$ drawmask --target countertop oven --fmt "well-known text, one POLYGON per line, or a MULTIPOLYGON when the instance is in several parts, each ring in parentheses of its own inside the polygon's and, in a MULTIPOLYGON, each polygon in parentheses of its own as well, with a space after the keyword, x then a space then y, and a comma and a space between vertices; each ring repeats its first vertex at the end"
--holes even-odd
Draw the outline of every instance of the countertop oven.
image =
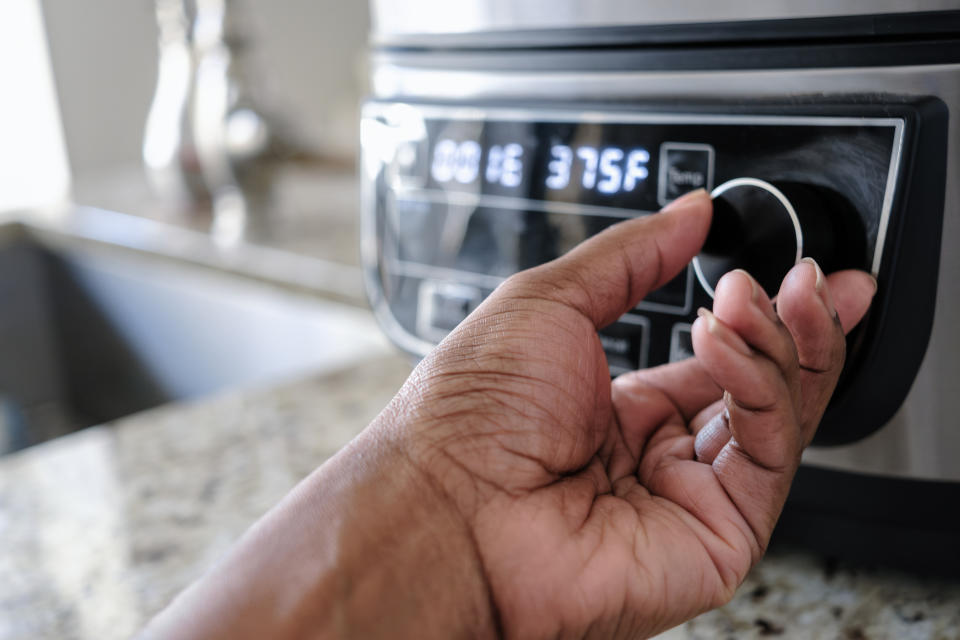
MULTIPOLYGON (((948 178, 960 171, 960 2, 873 2, 869 13, 855 1, 805 3, 802 9, 742 2, 670 4, 619 1, 518 3, 496 0, 409 0, 400 4, 375 0, 370 101, 364 106, 362 128, 362 244, 369 297, 384 330, 402 349, 421 357, 511 273, 558 256, 580 240, 626 217, 648 215, 690 189, 759 189, 794 210, 798 242, 785 250, 789 260, 814 253, 827 270, 855 266, 878 277, 879 292, 867 319, 850 337, 848 364, 814 444, 807 452, 776 536, 844 557, 941 570, 958 567, 960 480, 960 253, 950 244, 960 238, 960 181, 948 178)), ((612 374, 691 356, 689 330, 698 306, 710 304, 710 265, 695 264, 601 333, 612 374)))

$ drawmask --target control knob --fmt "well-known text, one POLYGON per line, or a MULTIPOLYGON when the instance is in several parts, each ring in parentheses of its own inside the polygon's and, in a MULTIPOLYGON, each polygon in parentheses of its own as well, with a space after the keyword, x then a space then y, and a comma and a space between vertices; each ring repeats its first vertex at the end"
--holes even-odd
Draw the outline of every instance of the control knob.
POLYGON ((805 256, 813 257, 827 273, 840 268, 863 266, 865 251, 865 236, 859 218, 847 202, 836 193, 822 188, 794 182, 771 183, 748 176, 724 182, 713 190, 713 221, 703 248, 693 261, 694 270, 701 285, 712 298, 719 279, 729 271, 740 268, 750 272, 770 297, 775 296, 786 273, 805 256))

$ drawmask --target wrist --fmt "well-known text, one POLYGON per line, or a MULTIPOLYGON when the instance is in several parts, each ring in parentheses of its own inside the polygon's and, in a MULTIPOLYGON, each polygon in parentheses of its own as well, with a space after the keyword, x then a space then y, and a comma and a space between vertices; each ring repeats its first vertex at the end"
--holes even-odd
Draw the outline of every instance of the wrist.
POLYGON ((419 638, 496 637, 496 617, 479 553, 468 525, 446 493, 431 476, 414 463, 399 444, 388 441, 385 428, 375 426, 319 472, 316 489, 323 493, 328 480, 339 485, 349 476, 349 490, 336 496, 325 495, 320 502, 334 501, 331 512, 348 515, 335 526, 337 551, 335 567, 319 583, 321 598, 336 604, 323 624, 338 637, 415 637, 419 638))
POLYGON ((374 425, 296 487, 279 505, 255 524, 221 562, 173 602, 145 631, 142 638, 404 638, 495 637, 495 616, 479 556, 467 524, 445 496, 389 436, 392 429, 374 425))

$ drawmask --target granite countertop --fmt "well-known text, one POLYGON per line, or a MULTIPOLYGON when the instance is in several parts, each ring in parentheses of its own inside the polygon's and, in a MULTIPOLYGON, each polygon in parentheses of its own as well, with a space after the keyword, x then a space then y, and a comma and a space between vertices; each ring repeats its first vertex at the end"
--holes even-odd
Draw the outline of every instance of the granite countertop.
MULTIPOLYGON (((240 534, 300 480, 353 437, 383 408, 409 373, 409 360, 385 348, 341 370, 262 388, 231 391, 189 403, 169 405, 85 430, 0 458, 0 640, 109 640, 129 637, 230 547, 240 534)), ((775 547, 754 570, 731 603, 664 634, 660 640, 735 638, 885 639, 960 638, 960 581, 932 581, 901 573, 849 567, 801 550, 775 547)), ((322 175, 294 176, 283 191, 291 199, 271 221, 270 232, 231 256, 217 251, 205 236, 201 219, 189 219, 174 227, 163 213, 130 209, 143 201, 141 188, 125 173, 88 189, 87 203, 138 214, 73 214, 71 233, 194 262, 362 304, 353 177, 348 171, 322 175)))
MULTIPOLYGON (((91 428, 0 459, 0 639, 116 639, 130 637, 145 621, 222 554, 240 534, 296 483, 362 429, 388 401, 410 371, 407 358, 385 352, 339 371, 263 389, 231 392, 193 403, 162 407, 104 426, 91 428)), ((773 549, 753 571, 732 603, 664 634, 663 640, 731 638, 960 638, 960 583, 934 582, 894 572, 855 570, 799 550, 773 549)))
POLYGON ((300 480, 357 434, 387 403, 410 372, 409 359, 388 353, 342 370, 265 389, 230 392, 199 402, 165 406, 104 426, 94 427, 0 458, 0 634, 2 640, 80 639, 101 640, 128 638, 219 556, 240 534, 300 480))

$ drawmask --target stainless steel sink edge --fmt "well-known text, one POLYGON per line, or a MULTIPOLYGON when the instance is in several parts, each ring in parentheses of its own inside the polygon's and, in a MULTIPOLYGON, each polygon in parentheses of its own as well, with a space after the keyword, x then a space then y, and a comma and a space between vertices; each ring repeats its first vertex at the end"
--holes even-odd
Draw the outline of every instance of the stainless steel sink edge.
POLYGON ((218 245, 210 234, 147 218, 89 206, 72 205, 50 209, 14 212, 0 219, 0 241, 4 233, 3 229, 12 227, 37 238, 40 243, 59 247, 80 243, 91 243, 149 254, 203 266, 362 307, 369 306, 364 293, 362 272, 359 267, 251 243, 242 242, 226 247, 218 245))
POLYGON ((223 249, 201 233, 100 209, 72 208, 68 210, 0 216, 0 455, 92 425, 101 424, 161 405, 247 390, 348 367, 369 358, 386 355, 392 351, 367 309, 358 268, 247 244, 223 249))

